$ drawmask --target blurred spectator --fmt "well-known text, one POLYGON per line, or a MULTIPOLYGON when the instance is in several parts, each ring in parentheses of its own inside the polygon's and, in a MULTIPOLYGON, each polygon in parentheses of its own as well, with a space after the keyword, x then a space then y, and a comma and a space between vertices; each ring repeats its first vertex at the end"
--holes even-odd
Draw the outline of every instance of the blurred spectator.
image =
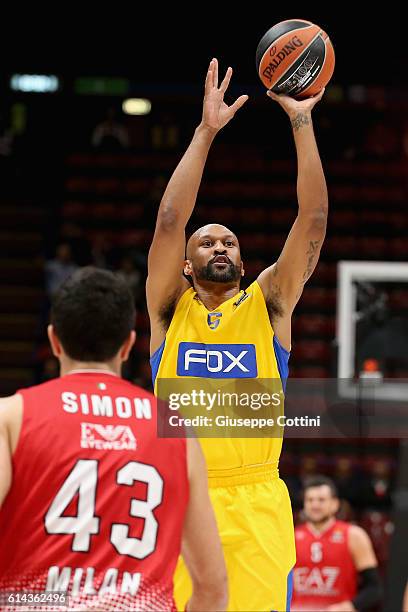
POLYGON ((45 281, 47 296, 51 299, 58 289, 61 284, 79 267, 73 260, 71 246, 67 243, 61 243, 57 246, 55 258, 46 262, 45 267, 45 281))
POLYGON ((150 188, 149 193, 146 199, 144 207, 144 217, 146 222, 146 226, 153 229, 155 225, 156 215, 157 217, 157 211, 166 188, 168 180, 164 174, 160 174, 155 176, 153 180, 150 188))
POLYGON ((361 504, 361 483, 361 477, 357 472, 352 459, 350 456, 336 456, 333 477, 337 487, 340 499, 346 500, 353 506, 359 507, 361 504))
POLYGON ((79 226, 74 223, 66 222, 61 226, 60 238, 61 242, 67 243, 70 245, 73 259, 78 265, 83 266, 90 264, 91 260, 91 246, 89 240, 85 237, 84 230, 79 226))
POLYGON ((3 195, 13 190, 15 177, 16 177, 17 170, 15 160, 13 157, 14 134, 12 128, 9 124, 8 118, 0 111, 0 171, 2 178, 1 189, 3 195))
POLYGON ((33 382, 36 384, 40 384, 59 376, 59 364, 57 360, 53 355, 48 339, 44 337, 39 340, 39 343, 34 354, 34 359, 35 377, 33 382))
POLYGON ((302 459, 300 466, 299 476, 301 481, 301 485, 303 488, 304 483, 307 478, 315 475, 315 474, 320 472, 318 458, 313 455, 305 455, 302 459))
POLYGON ((129 255, 124 255, 121 260, 119 269, 117 271, 118 275, 125 281, 131 290, 135 298, 139 297, 141 286, 141 274, 137 269, 133 260, 129 255))
POLYGON ((363 153, 365 158, 375 160, 379 160, 383 161, 397 159, 399 155, 400 147, 399 135, 392 125, 385 123, 382 121, 378 121, 369 127, 365 140, 363 153))
POLYGON ((129 145, 129 135, 125 126, 117 120, 116 110, 111 106, 107 111, 104 119, 98 124, 95 127, 92 134, 92 145, 102 151, 107 152, 113 152, 125 149, 127 149, 129 145))
POLYGON ((59 376, 59 365, 58 361, 55 357, 51 356, 45 360, 43 364, 41 382, 46 382, 59 376))
POLYGON ((339 509, 337 515, 338 520, 354 522, 356 517, 356 513, 350 504, 346 499, 339 499, 339 509))
POLYGON ((14 134, 11 128, 7 124, 7 123, 2 115, 0 115, 0 157, 7 157, 11 156, 14 139, 14 134))
POLYGON ((158 119, 152 127, 151 132, 151 136, 153 149, 160 150, 169 150, 176 149, 179 144, 179 128, 177 123, 169 113, 162 113, 158 118, 158 119))
POLYGON ((386 566, 389 556, 389 547, 391 538, 394 531, 394 525, 389 514, 386 512, 382 512, 374 510, 366 510, 361 513, 359 523, 369 534, 372 540, 383 574, 385 574, 386 566))
POLYGON ((102 234, 97 234, 93 240, 92 244, 91 253, 92 265, 101 268, 109 269, 112 265, 112 247, 111 243, 109 239, 106 235, 102 234))
POLYGON ((303 510, 305 524, 298 524, 295 530, 296 548, 296 563, 293 573, 293 596, 291 609, 301 611, 320 611, 325 610, 350 612, 357 610, 367 610, 380 603, 382 596, 381 580, 378 571, 378 564, 369 535, 360 527, 341 520, 337 517, 339 506, 338 494, 334 482, 326 477, 317 475, 305 482, 303 510))
POLYGON ((391 506, 391 493, 393 485, 392 478, 391 465, 390 461, 385 458, 375 458, 372 462, 369 472, 368 478, 365 478, 362 485, 362 495, 366 506, 377 509, 389 509, 391 506))

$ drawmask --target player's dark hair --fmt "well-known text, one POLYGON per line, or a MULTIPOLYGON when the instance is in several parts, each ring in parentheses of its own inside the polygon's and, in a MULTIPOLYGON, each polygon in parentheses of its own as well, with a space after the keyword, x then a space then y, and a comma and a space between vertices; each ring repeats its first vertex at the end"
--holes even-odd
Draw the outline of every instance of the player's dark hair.
POLYGON ((338 498, 338 491, 336 486, 333 480, 323 475, 314 475, 306 478, 303 486, 303 495, 306 490, 311 488, 323 486, 328 486, 330 490, 333 498, 338 498))
POLYGON ((54 297, 51 310, 51 322, 66 354, 72 359, 85 362, 106 362, 113 358, 128 337, 135 324, 136 313, 132 294, 124 280, 110 271, 99 269, 89 266, 74 272, 61 286, 54 297))

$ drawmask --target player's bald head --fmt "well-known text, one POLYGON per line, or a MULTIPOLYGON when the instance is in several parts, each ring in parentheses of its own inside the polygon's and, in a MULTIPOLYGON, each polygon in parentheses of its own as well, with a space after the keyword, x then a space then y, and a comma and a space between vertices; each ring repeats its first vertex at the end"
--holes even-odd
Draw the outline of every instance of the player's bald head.
POLYGON ((224 240, 229 237, 233 237, 237 244, 239 244, 236 235, 230 229, 223 225, 217 224, 208 224, 201 227, 194 232, 190 237, 187 243, 186 250, 186 255, 187 259, 191 259, 201 239, 207 237, 214 240, 220 239, 224 240))
POLYGON ((208 224, 195 231, 188 241, 186 249, 186 260, 184 270, 185 275, 191 277, 195 280, 239 285, 240 278, 244 273, 237 236, 229 228, 219 224, 208 224))

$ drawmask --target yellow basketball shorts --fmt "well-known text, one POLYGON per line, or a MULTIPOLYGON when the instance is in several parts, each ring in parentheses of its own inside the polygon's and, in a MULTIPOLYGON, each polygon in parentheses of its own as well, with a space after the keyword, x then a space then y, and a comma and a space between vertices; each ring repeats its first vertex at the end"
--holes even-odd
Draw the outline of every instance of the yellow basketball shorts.
MULTIPOLYGON (((227 568, 229 584, 229 602, 228 611, 233 612, 289 611, 292 592, 292 570, 296 559, 293 520, 289 495, 285 483, 279 478, 277 469, 269 470, 264 465, 236 470, 229 470, 227 474, 218 472, 216 477, 209 475, 210 495, 214 509, 221 539, 227 568)), ((192 591, 191 582, 186 568, 181 557, 177 566, 174 580, 177 609, 183 611, 192 591)))

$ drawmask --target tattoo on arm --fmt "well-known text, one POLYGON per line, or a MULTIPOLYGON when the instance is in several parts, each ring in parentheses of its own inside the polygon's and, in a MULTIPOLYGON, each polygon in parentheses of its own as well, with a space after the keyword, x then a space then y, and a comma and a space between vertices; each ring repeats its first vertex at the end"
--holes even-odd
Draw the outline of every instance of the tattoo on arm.
POLYGON ((315 257, 319 247, 320 241, 310 241, 308 251, 307 249, 306 255, 309 255, 308 260, 307 267, 303 275, 303 282, 306 282, 311 275, 313 270, 313 265, 315 257))
POLYGON ((302 113, 298 113, 295 118, 291 120, 291 124, 294 131, 298 131, 301 128, 310 124, 310 120, 307 114, 302 113))

